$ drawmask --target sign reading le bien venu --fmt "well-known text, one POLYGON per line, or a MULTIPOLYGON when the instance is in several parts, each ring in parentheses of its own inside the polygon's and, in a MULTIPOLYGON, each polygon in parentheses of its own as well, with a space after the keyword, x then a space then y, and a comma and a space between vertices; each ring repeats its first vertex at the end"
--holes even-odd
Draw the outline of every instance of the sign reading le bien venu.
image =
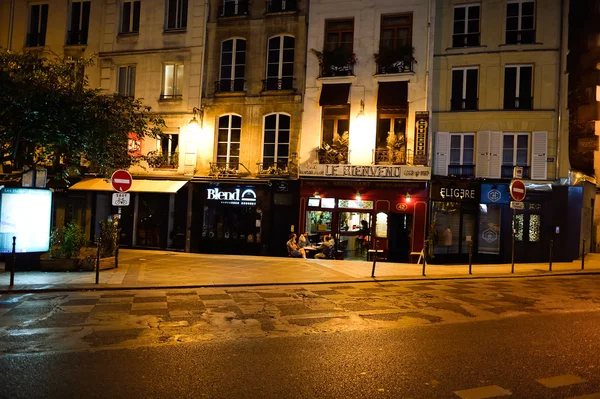
POLYGON ((306 176, 344 177, 353 178, 359 177, 364 178, 396 179, 417 180, 428 180, 432 177, 430 167, 422 166, 398 165, 358 165, 336 164, 299 164, 299 174, 306 176))

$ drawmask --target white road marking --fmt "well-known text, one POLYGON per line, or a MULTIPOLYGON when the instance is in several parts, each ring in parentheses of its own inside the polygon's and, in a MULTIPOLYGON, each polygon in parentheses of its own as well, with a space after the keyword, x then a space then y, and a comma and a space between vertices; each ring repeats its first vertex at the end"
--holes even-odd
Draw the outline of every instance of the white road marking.
POLYGON ((550 377, 546 378, 536 379, 537 382, 548 388, 554 388, 586 382, 586 380, 574 375, 563 375, 559 376, 550 377))
POLYGON ((463 399, 480 399, 491 398, 501 396, 509 396, 513 393, 501 387, 496 385, 491 385, 493 386, 488 386, 470 389, 458 391, 453 391, 456 395, 463 399))

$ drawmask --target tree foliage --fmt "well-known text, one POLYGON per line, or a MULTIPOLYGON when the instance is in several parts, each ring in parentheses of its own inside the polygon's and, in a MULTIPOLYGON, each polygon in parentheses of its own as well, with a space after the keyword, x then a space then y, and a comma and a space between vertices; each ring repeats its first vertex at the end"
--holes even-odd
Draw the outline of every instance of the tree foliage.
POLYGON ((157 138, 162 136, 163 120, 139 100, 105 92, 99 89, 88 87, 84 69, 93 65, 92 58, 72 59, 51 54, 45 55, 38 52, 18 53, 0 50, 0 129, 1 161, 3 165, 10 163, 15 168, 30 167, 40 165, 53 168, 54 173, 65 178, 73 173, 90 172, 108 175, 117 169, 130 167, 141 160, 128 152, 128 139, 131 132, 141 140, 145 137, 157 138))

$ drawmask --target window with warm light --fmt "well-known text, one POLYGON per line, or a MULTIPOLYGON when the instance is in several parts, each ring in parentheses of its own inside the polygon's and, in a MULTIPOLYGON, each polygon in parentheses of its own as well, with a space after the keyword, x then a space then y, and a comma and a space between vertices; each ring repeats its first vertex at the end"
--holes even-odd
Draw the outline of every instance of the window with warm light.
POLYGON ((242 118, 237 115, 230 114, 228 115, 224 115, 219 118, 218 125, 217 150, 217 163, 219 167, 224 167, 237 170, 239 165, 241 134, 241 128, 242 118))
POLYGON ((349 131, 350 109, 350 105, 345 106, 326 106, 322 107, 322 143, 325 144, 332 145, 335 134, 342 136, 344 133, 349 131))
POLYGON ((287 167, 289 152, 290 130, 290 115, 277 113, 266 116, 264 120, 263 164, 263 168, 275 166, 280 168, 287 167))
POLYGON ((180 64, 163 64, 163 87, 161 95, 161 99, 174 99, 181 98, 182 94, 183 84, 183 76, 184 66, 180 64))

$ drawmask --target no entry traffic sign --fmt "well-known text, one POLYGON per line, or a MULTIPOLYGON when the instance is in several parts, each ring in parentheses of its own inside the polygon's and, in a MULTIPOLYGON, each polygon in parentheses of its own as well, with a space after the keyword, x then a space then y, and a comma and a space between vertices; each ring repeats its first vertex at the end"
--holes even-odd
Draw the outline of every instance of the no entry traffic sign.
POLYGON ((122 192, 127 192, 131 188, 132 184, 132 176, 128 171, 124 170, 118 170, 113 173, 111 180, 111 184, 115 191, 122 192))
POLYGON ((517 180, 513 180, 510 186, 510 194, 514 201, 523 201, 526 195, 526 188, 524 182, 521 180, 515 179, 517 180))

